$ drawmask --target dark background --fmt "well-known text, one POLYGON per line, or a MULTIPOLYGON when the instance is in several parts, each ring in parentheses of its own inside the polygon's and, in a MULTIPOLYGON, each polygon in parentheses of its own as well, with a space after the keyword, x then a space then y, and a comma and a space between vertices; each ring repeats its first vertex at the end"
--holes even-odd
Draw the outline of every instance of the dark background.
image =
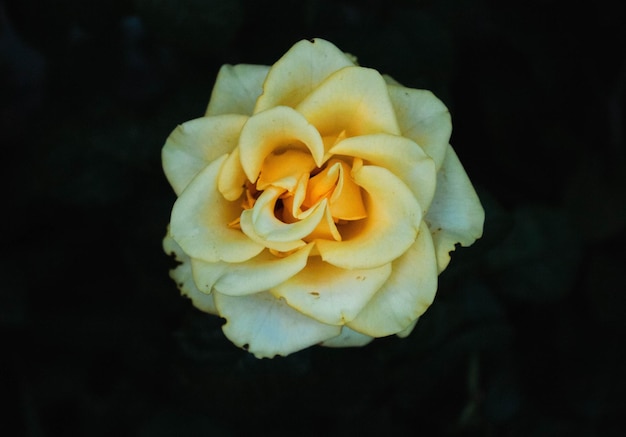
POLYGON ((626 63, 626 16, 624 2, 517 1, 475 0, 298 1, 140 0, 133 1, 0 1, 0 134, 3 196, 0 307, 0 434, 8 436, 130 436, 355 435, 359 434, 443 436, 622 436, 626 409, 625 293, 626 156, 624 146, 626 63), (167 277, 172 263, 162 252, 161 242, 175 196, 161 173, 160 148, 176 124, 203 115, 220 64, 241 62, 271 64, 299 39, 321 36, 359 57, 360 63, 390 74, 407 86, 432 89, 451 109, 454 129, 452 141, 480 195, 487 213, 484 238, 470 248, 457 251, 449 268, 441 276, 438 296, 409 339, 385 338, 359 349, 312 348, 282 359, 258 360, 231 345, 220 332, 221 319, 197 312, 167 277))

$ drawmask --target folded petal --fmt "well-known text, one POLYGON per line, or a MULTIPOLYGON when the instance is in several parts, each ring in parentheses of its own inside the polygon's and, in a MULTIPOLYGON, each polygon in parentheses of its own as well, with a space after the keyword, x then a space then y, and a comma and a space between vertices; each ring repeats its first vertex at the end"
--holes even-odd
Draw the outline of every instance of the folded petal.
POLYGON ((347 324, 353 330, 375 337, 381 337, 401 332, 407 329, 418 317, 422 315, 433 301, 437 288, 437 277, 438 273, 433 243, 427 227, 423 224, 415 242, 403 255, 392 263, 392 273, 386 283, 382 286, 356 318, 347 324))
POLYGON ((296 108, 311 123, 316 127, 323 137, 328 136, 338 135, 345 131, 346 136, 353 136, 379 133, 400 134, 400 130, 388 92, 386 83, 382 77, 376 70, 360 67, 346 67, 332 74, 303 100, 296 108))
POLYGON ((280 105, 294 107, 326 78, 332 73, 344 67, 354 65, 350 58, 330 42, 320 39, 304 40, 297 43, 271 67, 263 88, 263 94, 258 100, 254 112, 256 113, 280 105))
POLYGON ((420 145, 423 149, 435 162, 437 170, 441 167, 451 135, 452 127, 450 114, 447 108, 431 91, 412 89, 394 85, 388 85, 388 90, 401 131, 402 136, 408 137, 420 145))
POLYGON ((439 271, 444 271, 450 260, 449 253, 455 249, 455 244, 459 243, 463 246, 468 246, 482 236, 485 215, 484 210, 474 189, 464 169, 452 147, 449 145, 443 164, 437 175, 437 186, 434 198, 430 208, 424 219, 430 228, 434 243, 439 267, 439 271))
POLYGON ((323 260, 338 267, 349 269, 367 269, 381 266, 390 262, 406 251, 414 243, 422 216, 420 207, 414 195, 402 181, 388 170, 378 166, 362 166, 353 172, 353 179, 365 192, 364 198, 368 215, 367 218, 342 225, 339 229, 343 239, 342 241, 316 240, 318 250, 323 260))
POLYGON ((240 262, 245 261, 257 255, 263 250, 263 246, 253 241, 238 229, 232 228, 228 225, 241 215, 241 207, 239 203, 226 200, 217 189, 217 176, 228 155, 224 155, 211 163, 199 173, 181 194, 175 203, 171 214, 170 233, 172 237, 190 257, 210 262, 224 261, 229 262, 240 262))
POLYGON ((277 218, 275 214, 276 203, 281 195, 284 191, 280 188, 270 187, 261 194, 252 209, 242 212, 241 217, 241 223, 246 222, 246 226, 242 225, 242 229, 246 234, 248 229, 247 223, 250 223, 254 230, 254 235, 259 236, 265 241, 272 242, 284 242, 297 241, 302 239, 309 235, 317 226, 324 216, 324 211, 327 207, 327 200, 325 199, 317 205, 305 212, 306 216, 299 220, 292 223, 285 223, 277 218))
POLYGON ((238 296, 261 292, 277 285, 287 280, 302 270, 307 264, 307 260, 313 246, 312 243, 285 257, 278 257, 266 250, 249 260, 239 263, 228 263, 224 262, 210 263, 194 259, 191 262, 195 282, 200 289, 207 293, 214 289, 219 292, 227 295, 238 296))
POLYGON ((215 303, 220 315, 228 320, 223 327, 224 334, 236 345, 248 350, 258 358, 269 358, 279 355, 285 356, 289 354, 319 343, 339 335, 341 331, 341 327, 321 323, 302 314, 290 307, 281 299, 276 298, 267 292, 259 293, 241 297, 228 296, 218 292, 214 292, 215 303))
POLYGON ((213 117, 205 117, 192 120, 177 127, 169 136, 162 150, 162 161, 165 174, 177 195, 181 193, 192 179, 211 162, 226 153, 231 153, 237 144, 242 127, 248 118, 241 115, 225 115, 213 117))
POLYGON ((218 315, 217 310, 215 306, 212 294, 202 292, 197 288, 193 277, 190 259, 183 251, 177 243, 167 234, 163 241, 163 248, 166 253, 174 256, 176 261, 180 263, 176 268, 170 270, 170 276, 176 283, 181 293, 191 299, 194 306, 200 310, 208 313, 218 315))
POLYGON ((436 172, 433 160, 412 140, 402 137, 385 134, 374 134, 347 138, 330 149, 330 153, 338 155, 345 155, 358 157, 373 165, 383 167, 389 170, 406 184, 414 194, 423 210, 427 210, 432 200, 435 191, 436 181, 436 172))
POLYGON ((391 274, 391 263, 372 269, 359 269, 349 270, 338 268, 323 261, 318 257, 310 257, 305 269, 270 290, 273 295, 284 298, 289 305, 302 313, 312 317, 321 322, 336 325, 342 325, 354 319, 371 298, 385 282, 391 274))
POLYGON ((233 201, 239 199, 243 192, 246 180, 246 176, 241 165, 240 158, 240 152, 239 147, 235 147, 226 159, 219 172, 218 179, 218 190, 223 195, 226 200, 233 201))
POLYGON ((256 181, 266 159, 272 153, 279 154, 289 150, 303 150, 309 152, 317 166, 321 166, 324 153, 324 146, 318 131, 300 114, 287 106, 279 106, 255 115, 249 119, 242 129, 239 143, 242 167, 251 183, 256 181))
POLYGON ((339 336, 332 338, 321 343, 322 346, 331 347, 359 347, 364 346, 371 342, 374 338, 355 331, 343 325, 341 333, 339 336))
POLYGON ((209 104, 206 111, 206 115, 235 114, 251 115, 257 100, 263 90, 263 85, 270 67, 261 65, 239 64, 237 65, 223 65, 218 73, 209 104))

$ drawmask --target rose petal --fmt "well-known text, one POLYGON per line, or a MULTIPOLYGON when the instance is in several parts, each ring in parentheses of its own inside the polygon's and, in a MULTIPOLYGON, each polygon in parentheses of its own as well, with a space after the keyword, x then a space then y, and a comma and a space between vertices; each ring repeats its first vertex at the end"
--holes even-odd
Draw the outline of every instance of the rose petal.
POLYGON ((221 316, 227 319, 227 323, 223 327, 224 334, 235 344, 250 351, 258 358, 266 357, 270 358, 280 354, 284 356, 337 336, 341 333, 341 327, 323 324, 300 313, 288 306, 282 299, 278 299, 266 292, 240 297, 229 296, 214 291, 215 302, 221 316))
POLYGON ((312 248, 313 244, 308 245, 287 256, 279 258, 266 250, 247 261, 240 263, 228 263, 224 262, 208 263, 192 258, 191 263, 195 282, 200 290, 207 293, 214 289, 224 294, 235 296, 251 294, 266 290, 287 280, 302 270, 307 264, 307 260, 312 248))
POLYGON ((388 169, 408 186, 414 194, 423 210, 427 210, 433 198, 436 184, 436 172, 433 160, 414 142, 406 138, 384 134, 373 134, 345 139, 329 150, 332 154, 355 156, 367 161, 371 164, 388 169))
POLYGON ((419 319, 419 317, 412 322, 403 330, 396 333, 396 335, 400 338, 405 338, 409 336, 411 334, 415 327, 419 319))
POLYGON ((246 180, 246 176, 241 165, 239 147, 235 147, 233 151, 229 155, 220 169, 218 177, 218 190, 223 195, 226 200, 233 201, 238 200, 242 194, 244 190, 246 180))
POLYGON ((190 257, 210 262, 224 261, 229 262, 240 262, 245 261, 255 256, 263 250, 263 246, 251 240, 238 229, 234 229, 228 226, 241 214, 241 207, 238 202, 232 202, 225 199, 217 189, 217 177, 221 167, 228 155, 224 155, 210 164, 200 172, 182 193, 175 203, 171 214, 170 233, 172 237, 190 257))
POLYGON ((297 43, 271 67, 263 88, 263 94, 258 100, 254 112, 256 113, 273 107, 282 105, 294 107, 326 78, 332 73, 344 67, 354 65, 350 58, 330 42, 320 39, 315 39, 311 41, 303 40, 297 43))
POLYGON ((166 253, 175 256, 176 261, 182 263, 170 271, 170 276, 177 284, 181 293, 191 299, 194 306, 200 310, 208 313, 218 315, 214 302, 212 294, 202 292, 197 288, 193 277, 190 259, 183 251, 177 243, 167 234, 163 241, 163 248, 166 253))
POLYGON ((242 129, 239 143, 242 167, 251 183, 256 181, 266 159, 272 152, 279 153, 289 150, 308 150, 317 166, 321 166, 324 153, 324 146, 318 131, 300 114, 287 106, 280 106, 255 115, 248 120, 242 129))
POLYGON ((339 336, 332 338, 321 343, 322 346, 331 347, 358 347, 365 346, 373 340, 373 337, 368 336, 352 330, 346 326, 343 326, 341 333, 339 336))
POLYGON ((354 319, 371 298, 385 282, 391 274, 391 263, 372 269, 361 269, 349 270, 338 268, 322 261, 319 257, 310 257, 306 268, 282 283, 275 286, 269 291, 277 297, 283 297, 291 307, 321 322, 336 325, 342 325, 354 319))
POLYGON ((169 136, 162 150, 162 161, 165 175, 178 196, 196 175, 211 162, 226 153, 230 153, 236 147, 242 127, 248 118, 241 115, 225 115, 213 117, 205 117, 192 120, 177 127, 169 136))
POLYGON ((259 65, 239 64, 237 65, 223 65, 218 73, 216 80, 206 112, 207 116, 230 113, 235 114, 251 115, 253 111, 257 99, 261 94, 263 90, 263 83, 270 68, 267 66, 259 65))
POLYGON ((437 170, 441 167, 446 152, 452 129, 450 113, 445 105, 430 91, 413 89, 388 84, 388 90, 401 131, 401 135, 409 138, 416 142, 435 162, 437 170))
POLYGON ((310 154, 300 150, 289 150, 278 155, 272 154, 268 156, 265 160, 259 177, 256 186, 257 190, 263 190, 272 185, 276 187, 280 187, 293 193, 299 181, 304 174, 309 174, 316 166, 315 162, 310 154))
POLYGON ((344 130, 347 136, 353 136, 378 133, 400 134, 400 129, 397 122, 384 79, 376 70, 359 67, 346 67, 332 74, 295 107, 311 123, 316 127, 322 136, 340 135, 344 130))
POLYGON ((356 183, 362 187, 365 192, 365 200, 368 217, 364 219, 341 226, 342 241, 316 240, 318 250, 325 261, 338 267, 349 269, 367 269, 381 266, 390 262, 402 254, 415 240, 422 216, 420 206, 409 188, 397 177, 388 170, 378 166, 363 166, 353 171, 353 177, 356 183))
POLYGON ((261 237, 264 241, 273 242, 288 242, 301 240, 310 234, 317 226, 324 216, 324 211, 327 206, 326 198, 314 207, 304 212, 300 220, 293 223, 285 223, 275 217, 275 206, 278 199, 284 192, 282 189, 274 187, 268 187, 257 200, 253 208, 242 212, 240 223, 246 221, 246 229, 242 226, 242 230, 247 233, 248 216, 254 230, 254 235, 261 237))
POLYGON ((438 261, 439 271, 444 271, 450 260, 450 252, 455 249, 455 244, 459 243, 463 246, 468 246, 482 236, 485 213, 471 182, 452 147, 449 146, 442 166, 437 175, 437 186, 433 202, 424 219, 428 224, 433 238, 438 261))
POLYGON ((438 274, 433 243, 427 227, 423 224, 415 242, 403 255, 392 263, 392 273, 388 280, 378 291, 355 319, 348 323, 349 327, 361 333, 375 337, 382 337, 403 331, 416 319, 423 314, 432 302, 436 292, 438 274))

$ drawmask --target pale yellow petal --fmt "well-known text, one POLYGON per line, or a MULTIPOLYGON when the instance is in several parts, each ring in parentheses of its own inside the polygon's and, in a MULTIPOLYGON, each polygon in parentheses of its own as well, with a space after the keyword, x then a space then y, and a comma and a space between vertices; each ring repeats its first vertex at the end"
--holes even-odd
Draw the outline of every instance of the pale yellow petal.
POLYGON ((317 166, 321 166, 324 155, 324 146, 318 131, 300 114, 291 108, 284 106, 276 107, 255 115, 248 120, 242 129, 239 143, 242 167, 251 183, 256 181, 266 159, 272 153, 279 154, 289 150, 308 150, 317 166))
POLYGON ((200 310, 212 314, 218 314, 214 302, 212 294, 201 292, 197 287, 193 278, 191 263, 191 259, 187 256, 176 242, 167 234, 163 241, 163 248, 166 253, 174 256, 176 261, 180 263, 176 268, 170 270, 170 276, 176 283, 182 295, 186 296, 191 300, 193 305, 200 310))
POLYGON ((470 180, 452 147, 449 146, 442 166, 437 175, 437 186, 433 202, 424 219, 428 225, 433 238, 438 261, 439 271, 444 271, 450 260, 450 252, 454 250, 457 243, 466 246, 473 244, 475 240, 482 236, 485 215, 484 210, 470 180))
POLYGON ((211 162, 226 153, 231 153, 237 144, 241 130, 248 117, 240 115, 225 115, 221 116, 199 118, 187 122, 177 127, 169 136, 162 150, 162 162, 165 175, 172 186, 178 196, 196 175, 211 162))
POLYGON ((340 229, 343 241, 316 240, 318 250, 325 261, 338 267, 350 269, 364 269, 378 267, 393 261, 412 245, 415 240, 422 216, 420 207, 414 195, 402 181, 388 170, 378 166, 362 166, 354 172, 353 177, 355 181, 365 192, 364 198, 368 214, 367 218, 342 225, 340 229))
POLYGON ((433 301, 437 288, 437 277, 438 273, 433 243, 428 229, 424 223, 421 228, 415 243, 399 258, 393 262, 391 275, 385 284, 378 291, 356 318, 348 323, 349 327, 361 333, 375 337, 380 337, 402 332, 408 328, 417 318, 423 314, 433 301))
POLYGON ((224 294, 235 296, 251 294, 266 290, 287 280, 302 270, 307 264, 307 260, 314 244, 310 244, 285 257, 277 257, 268 250, 264 250, 258 255, 246 261, 239 263, 228 263, 224 262, 210 263, 194 259, 191 260, 193 274, 198 288, 205 292, 209 292, 214 289, 224 294))
POLYGON ((310 234, 317 226, 324 215, 324 211, 328 202, 324 200, 314 207, 306 211, 305 215, 302 219, 292 223, 284 223, 275 216, 276 203, 278 199, 283 192, 281 188, 270 187, 262 193, 257 200, 253 208, 242 213, 242 221, 245 214, 250 216, 256 234, 269 241, 283 242, 296 241, 304 238, 310 234))
POLYGON ((282 105, 294 107, 327 77, 334 72, 344 67, 354 65, 351 59, 330 42, 320 39, 304 40, 297 43, 280 59, 272 66, 265 82, 263 95, 259 98, 254 113, 259 112, 273 107, 282 105))
POLYGON ((343 325, 341 333, 339 336, 332 338, 321 343, 322 346, 329 347, 358 347, 365 346, 373 340, 373 337, 357 332, 343 325))
POLYGON ((433 160, 413 141, 403 137, 384 134, 376 134, 347 138, 330 149, 333 154, 353 156, 361 158, 371 164, 388 169, 408 186, 414 194, 423 210, 427 210, 433 198, 436 184, 436 172, 433 160))
POLYGON ((209 262, 225 261, 230 262, 242 262, 255 256, 263 250, 263 246, 254 242, 239 230, 229 227, 229 223, 233 222, 241 214, 241 207, 239 203, 226 200, 217 189, 217 178, 221 167, 228 155, 224 155, 211 163, 197 175, 176 201, 171 214, 170 234, 189 256, 209 262))
POLYGON ((257 190, 263 190, 272 185, 276 187, 280 187, 293 193, 300 180, 303 175, 308 175, 316 166, 311 154, 301 150, 288 150, 280 154, 270 154, 265 160, 259 177, 256 186, 257 190))
POLYGON ((230 153, 219 172, 218 179, 218 190, 223 195, 226 200, 233 201, 239 199, 243 192, 246 180, 246 176, 241 165, 239 148, 235 146, 235 149, 230 153))
POLYGON ((395 334, 400 338, 405 338, 409 336, 412 332, 417 324, 418 320, 419 321, 419 317, 412 322, 404 329, 395 334))
POLYGON ((414 89, 393 85, 388 85, 389 93, 401 131, 402 136, 408 137, 420 145, 427 154, 434 159, 437 170, 442 165, 452 130, 451 117, 447 108, 431 91, 414 89))
POLYGON ((257 99, 262 94, 262 87, 270 67, 261 65, 239 64, 237 65, 223 65, 218 74, 216 80, 206 112, 206 115, 228 114, 229 113, 235 114, 252 115, 257 99))
POLYGON ((228 321, 223 327, 224 334, 235 344, 253 353, 257 358, 271 358, 277 355, 285 356, 340 335, 341 327, 323 324, 300 313, 290 307, 282 300, 277 298, 266 292, 239 297, 229 296, 214 291, 214 300, 220 315, 228 321))
POLYGON ((387 280, 391 272, 391 263, 372 269, 360 269, 346 270, 331 265, 323 261, 318 257, 310 257, 306 268, 286 281, 275 286, 270 291, 273 295, 284 298, 290 306, 307 315, 312 317, 321 322, 336 325, 342 325, 354 319, 377 291, 387 280))
POLYGON ((384 79, 376 70, 359 67, 347 67, 334 73, 302 101, 296 108, 311 123, 316 127, 323 137, 341 134, 344 130, 347 136, 352 136, 379 133, 400 134, 400 129, 392 106, 384 79))

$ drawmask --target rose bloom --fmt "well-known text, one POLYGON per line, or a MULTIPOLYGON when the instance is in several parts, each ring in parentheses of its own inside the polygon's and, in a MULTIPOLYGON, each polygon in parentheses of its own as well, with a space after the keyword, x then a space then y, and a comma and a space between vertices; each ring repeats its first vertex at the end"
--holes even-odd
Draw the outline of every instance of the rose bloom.
POLYGON ((170 275, 198 309, 227 319, 222 330, 231 341, 260 358, 289 354, 316 344, 334 347, 366 345, 374 338, 392 335, 407 336, 436 296, 438 274, 446 268, 456 244, 468 246, 481 236, 485 214, 472 185, 449 142, 451 131, 450 111, 430 91, 405 88, 391 78, 355 64, 355 59, 325 40, 300 41, 271 67, 256 65, 224 65, 219 72, 205 116, 177 126, 162 149, 163 170, 177 196, 163 248, 180 263, 170 275))

